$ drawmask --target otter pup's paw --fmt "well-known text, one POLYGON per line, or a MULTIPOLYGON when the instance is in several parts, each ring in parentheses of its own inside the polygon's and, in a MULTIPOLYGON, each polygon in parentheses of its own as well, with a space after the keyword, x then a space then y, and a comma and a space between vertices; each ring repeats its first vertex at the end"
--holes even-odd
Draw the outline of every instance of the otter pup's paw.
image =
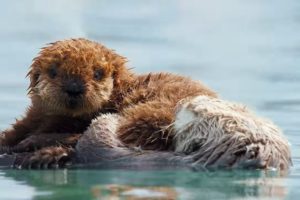
POLYGON ((23 140, 18 144, 15 146, 13 152, 17 153, 20 152, 25 152, 34 151, 41 148, 43 140, 40 139, 39 136, 35 135, 32 135, 27 138, 23 140))
POLYGON ((65 134, 59 134, 51 133, 49 134, 44 134, 32 135, 26 138, 19 143, 15 146, 13 147, 12 151, 16 153, 35 151, 36 151, 43 148, 57 146, 61 145, 68 146, 75 146, 78 140, 82 135, 83 134, 69 134, 63 133, 65 134))
POLYGON ((71 156, 74 152, 74 150, 70 148, 58 147, 47 147, 32 153, 24 153, 17 155, 17 157, 15 162, 14 167, 20 169, 55 169, 65 167, 71 160, 71 156))
POLYGON ((4 135, 0 130, 0 147, 4 145, 5 144, 4 141, 4 135))

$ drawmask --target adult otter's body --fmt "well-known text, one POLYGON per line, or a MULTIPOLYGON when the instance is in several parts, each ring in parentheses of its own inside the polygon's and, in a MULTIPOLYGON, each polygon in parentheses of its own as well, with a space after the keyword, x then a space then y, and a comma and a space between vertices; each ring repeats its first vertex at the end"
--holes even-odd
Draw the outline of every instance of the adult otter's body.
POLYGON ((29 73, 30 81, 29 93, 32 103, 23 119, 17 121, 10 130, 4 131, 0 141, 0 146, 7 146, 18 152, 32 152, 21 158, 20 165, 24 167, 39 167, 43 165, 47 167, 53 164, 65 161, 73 151, 74 147, 81 135, 88 127, 92 119, 101 114, 109 112, 119 114, 120 122, 117 132, 117 136, 126 147, 138 147, 144 150, 174 150, 172 124, 175 119, 175 107, 179 101, 199 95, 216 96, 216 94, 198 82, 183 77, 170 74, 151 74, 139 76, 132 73, 125 67, 126 59, 97 43, 82 39, 73 39, 53 43, 43 49, 34 60, 29 73))
POLYGON ((88 129, 78 142, 76 146, 76 159, 75 163, 83 163, 84 167, 142 169, 182 169, 191 168, 195 169, 214 168, 229 168, 280 169, 284 170, 288 169, 291 164, 291 156, 289 144, 278 127, 268 120, 258 117, 242 105, 206 96, 198 96, 179 103, 172 131, 176 135, 172 139, 175 150, 166 152, 156 151, 147 151, 136 148, 127 148, 118 137, 117 131, 121 121, 119 114, 105 114, 98 117, 92 122, 88 129))

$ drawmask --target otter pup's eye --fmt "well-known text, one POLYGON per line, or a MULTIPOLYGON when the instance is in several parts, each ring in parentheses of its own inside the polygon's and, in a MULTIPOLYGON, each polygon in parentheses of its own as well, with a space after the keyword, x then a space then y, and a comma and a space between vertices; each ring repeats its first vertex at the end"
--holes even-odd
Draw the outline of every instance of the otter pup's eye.
POLYGON ((98 81, 102 79, 104 75, 104 71, 101 69, 97 69, 94 73, 94 79, 98 81))
POLYGON ((37 82, 40 76, 40 74, 39 73, 35 73, 33 76, 33 80, 36 82, 37 82))
POLYGON ((54 79, 57 75, 57 70, 56 66, 51 66, 48 71, 48 74, 51 79, 54 79))

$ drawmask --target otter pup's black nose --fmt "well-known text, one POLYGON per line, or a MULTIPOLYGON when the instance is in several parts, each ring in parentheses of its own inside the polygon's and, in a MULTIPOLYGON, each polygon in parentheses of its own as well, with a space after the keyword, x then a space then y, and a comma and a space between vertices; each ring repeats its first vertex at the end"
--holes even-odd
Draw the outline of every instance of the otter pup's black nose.
POLYGON ((77 97, 83 94, 85 90, 84 83, 79 79, 71 79, 66 81, 63 87, 64 92, 68 94, 68 96, 73 97, 77 97))

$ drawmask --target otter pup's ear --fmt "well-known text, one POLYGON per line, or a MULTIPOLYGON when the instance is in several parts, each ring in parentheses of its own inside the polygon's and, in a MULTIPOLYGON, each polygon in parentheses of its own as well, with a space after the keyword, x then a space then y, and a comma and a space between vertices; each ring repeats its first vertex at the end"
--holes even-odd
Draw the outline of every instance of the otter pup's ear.
POLYGON ((40 77, 41 73, 39 69, 36 65, 37 65, 36 61, 34 61, 32 65, 31 64, 30 69, 27 75, 26 76, 27 78, 28 76, 30 80, 30 84, 28 88, 28 94, 32 94, 34 91, 34 89, 38 82, 40 77))
POLYGON ((125 65, 127 63, 127 59, 126 58, 114 53, 112 55, 111 62, 111 66, 113 70, 112 76, 114 80, 114 85, 115 87, 119 87, 123 79, 124 80, 128 80, 129 76, 130 77, 129 73, 130 75, 129 71, 125 65))

